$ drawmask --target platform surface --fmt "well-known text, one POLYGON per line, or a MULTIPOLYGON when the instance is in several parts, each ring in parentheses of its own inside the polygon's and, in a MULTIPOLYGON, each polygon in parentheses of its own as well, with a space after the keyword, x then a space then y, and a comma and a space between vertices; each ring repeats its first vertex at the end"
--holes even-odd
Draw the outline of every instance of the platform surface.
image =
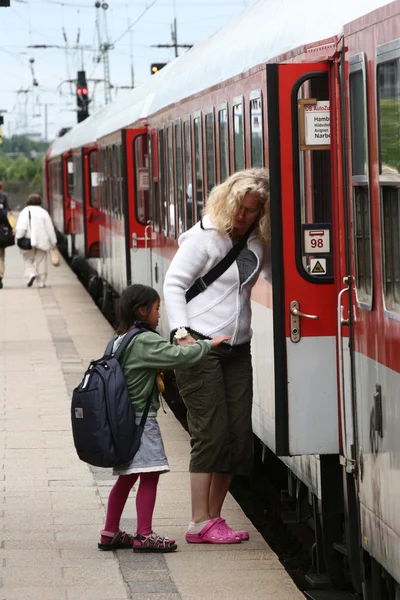
MULTIPOLYGON (((71 393, 91 359, 100 357, 113 331, 69 267, 63 262, 59 268, 49 267, 48 288, 26 287, 20 251, 16 248, 6 249, 6 272, 0 296, 0 443, 1 460, 0 483, 0 600, 231 600, 299 600, 304 597, 294 584, 274 553, 248 520, 232 497, 227 498, 224 515, 232 527, 250 530, 250 541, 228 546, 190 545, 185 542, 184 535, 190 517, 188 464, 189 452, 188 436, 170 412, 159 416, 172 473, 161 476, 154 522, 154 531, 176 538, 179 545, 177 552, 169 555, 140 555, 127 550, 115 552, 98 552, 99 530, 103 527, 108 494, 114 480, 109 470, 93 469, 78 459, 73 445, 69 414, 71 393)), ((121 526, 132 533, 135 527, 134 492, 126 505, 121 526)))

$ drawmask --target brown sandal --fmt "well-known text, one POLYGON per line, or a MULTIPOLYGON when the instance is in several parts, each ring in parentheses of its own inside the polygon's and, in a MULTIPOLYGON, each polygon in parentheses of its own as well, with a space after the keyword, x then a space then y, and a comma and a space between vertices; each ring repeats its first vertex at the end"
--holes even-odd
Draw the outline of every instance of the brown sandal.
POLYGON ((103 530, 100 532, 102 536, 110 537, 110 542, 102 542, 98 543, 98 549, 105 551, 115 550, 120 549, 132 549, 134 541, 134 537, 126 532, 120 531, 116 532, 116 533, 103 530))
POLYGON ((134 537, 133 552, 143 553, 148 552, 159 553, 172 552, 177 549, 177 545, 174 540, 170 540, 168 537, 160 536, 152 532, 149 536, 145 536, 138 534, 134 537))

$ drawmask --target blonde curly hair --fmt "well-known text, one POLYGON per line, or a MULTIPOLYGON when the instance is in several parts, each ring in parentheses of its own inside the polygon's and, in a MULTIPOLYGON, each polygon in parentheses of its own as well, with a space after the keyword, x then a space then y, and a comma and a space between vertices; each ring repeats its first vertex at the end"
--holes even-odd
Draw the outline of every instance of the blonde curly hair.
POLYGON ((270 198, 269 175, 268 170, 263 168, 257 169, 253 168, 236 172, 225 181, 211 190, 203 215, 208 215, 213 223, 220 232, 230 234, 234 227, 234 219, 240 207, 240 203, 247 193, 257 194, 261 202, 261 211, 255 231, 258 238, 266 242, 270 243, 270 198))

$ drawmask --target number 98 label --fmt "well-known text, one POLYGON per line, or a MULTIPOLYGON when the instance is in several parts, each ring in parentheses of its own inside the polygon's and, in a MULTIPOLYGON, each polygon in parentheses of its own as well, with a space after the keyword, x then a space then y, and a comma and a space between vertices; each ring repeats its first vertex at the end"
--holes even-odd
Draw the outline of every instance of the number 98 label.
POLYGON ((303 226, 303 255, 328 254, 331 252, 330 234, 330 228, 326 226, 320 228, 316 225, 307 224, 303 226))

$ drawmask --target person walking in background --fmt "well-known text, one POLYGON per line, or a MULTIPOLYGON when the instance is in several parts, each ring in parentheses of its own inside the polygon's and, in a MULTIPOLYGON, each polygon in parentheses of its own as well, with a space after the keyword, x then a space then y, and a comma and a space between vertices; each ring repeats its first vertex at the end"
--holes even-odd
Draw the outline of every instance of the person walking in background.
POLYGON ((27 287, 31 287, 36 278, 38 279, 39 287, 44 288, 47 276, 48 254, 51 249, 56 247, 57 241, 55 230, 51 219, 47 211, 41 206, 42 200, 40 194, 32 194, 27 199, 26 206, 21 212, 18 219, 16 229, 16 237, 18 245, 21 249, 23 258, 25 265, 25 274, 28 279, 27 287))
POLYGON ((147 285, 135 284, 125 289, 121 296, 119 308, 120 320, 119 336, 114 344, 113 352, 116 351, 124 336, 129 330, 136 326, 146 330, 132 340, 122 355, 121 364, 131 400, 135 408, 137 423, 141 420, 146 405, 150 399, 150 405, 141 440, 139 449, 130 463, 118 466, 113 472, 118 478, 109 495, 105 527, 101 532, 101 539, 98 545, 99 550, 132 549, 136 552, 173 552, 177 547, 174 540, 155 534, 152 528, 152 519, 156 498, 157 488, 160 474, 168 472, 169 468, 157 419, 157 412, 160 406, 159 391, 163 389, 159 379, 159 369, 183 369, 194 365, 210 351, 228 338, 223 336, 209 341, 201 341, 183 348, 172 345, 161 337, 155 330, 158 326, 160 301, 157 291, 147 285), (140 481, 136 497, 137 521, 137 532, 135 537, 120 530, 120 519, 129 493, 140 476, 140 481))
POLYGON ((191 443, 191 459, 189 468, 191 475, 192 516, 186 536, 187 543, 209 542, 221 544, 236 543, 249 538, 248 532, 231 529, 221 516, 222 506, 234 475, 249 475, 253 462, 252 418, 252 370, 250 345, 251 335, 251 291, 261 272, 267 280, 270 275, 269 175, 266 169, 250 169, 237 172, 210 192, 202 221, 180 236, 178 250, 167 272, 164 287, 165 303, 171 329, 179 345, 190 345, 197 339, 206 339, 218 335, 230 336, 230 341, 212 350, 198 365, 176 374, 177 385, 186 406, 191 443), (228 255, 230 260, 210 280, 205 276, 228 255))
POLYGON ((14 229, 14 221, 9 207, 8 196, 4 191, 4 187, 2 182, 0 182, 0 227, 5 235, 1 235, 0 244, 0 289, 3 289, 3 280, 5 272, 5 249, 6 247, 14 244, 14 239, 12 234, 14 229))

